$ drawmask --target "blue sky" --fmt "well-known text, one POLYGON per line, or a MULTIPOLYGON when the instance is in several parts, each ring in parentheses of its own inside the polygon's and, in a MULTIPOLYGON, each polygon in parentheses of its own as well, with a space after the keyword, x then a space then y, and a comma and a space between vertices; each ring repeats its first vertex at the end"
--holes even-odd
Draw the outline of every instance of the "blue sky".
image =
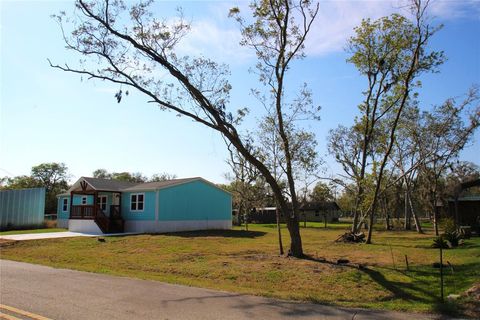
MULTIPOLYGON (((217 133, 191 121, 160 110, 148 103, 140 94, 133 92, 119 104, 113 99, 118 87, 105 82, 81 80, 79 76, 62 72, 49 67, 47 57, 56 63, 75 62, 77 57, 64 49, 59 27, 49 16, 62 10, 72 12, 73 2, 29 1, 0 1, 0 60, 0 176, 29 174, 31 166, 44 162, 65 162, 69 168, 73 180, 81 176, 90 176, 95 169, 104 168, 110 171, 124 171, 141 172, 146 175, 162 172, 176 173, 179 177, 202 176, 215 182, 225 182, 224 174, 229 171, 225 161, 227 154, 222 140, 217 133)), ((353 67, 345 62, 347 56, 343 51, 346 40, 363 16, 375 18, 400 10, 401 1, 322 1, 319 14, 307 46, 308 59, 298 62, 288 81, 296 87, 305 80, 313 91, 315 103, 322 106, 321 121, 311 127, 319 142, 319 153, 324 158, 329 173, 339 172, 339 167, 326 152, 326 136, 329 130, 340 124, 350 125, 357 112, 356 106, 361 101, 364 82, 353 67)), ((425 107, 440 103, 449 97, 458 97, 465 93, 472 84, 480 84, 480 1, 435 1, 431 9, 437 23, 446 25, 433 39, 432 48, 445 51, 448 60, 440 69, 441 73, 424 77, 420 98, 425 107)), ((247 71, 255 62, 253 54, 246 49, 238 47, 239 33, 234 22, 227 18, 228 9, 236 4, 245 10, 248 3, 242 1, 232 2, 206 1, 184 2, 167 1, 155 5, 155 13, 169 18, 177 6, 182 6, 186 15, 193 23, 192 31, 179 48, 179 53, 193 55, 201 54, 229 64, 232 72, 232 109, 247 105, 254 110, 259 107, 249 94, 249 88, 256 86, 255 77, 247 71)), ((480 133, 477 131, 472 145, 461 153, 461 159, 480 164, 480 133)), ((255 111, 253 118, 246 124, 255 122, 255 111)))

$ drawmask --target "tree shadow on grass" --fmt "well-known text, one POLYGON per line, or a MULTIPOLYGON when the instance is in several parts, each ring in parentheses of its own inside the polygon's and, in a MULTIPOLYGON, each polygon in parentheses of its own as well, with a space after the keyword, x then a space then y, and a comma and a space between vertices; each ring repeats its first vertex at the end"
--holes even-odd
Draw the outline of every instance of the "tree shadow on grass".
POLYGON ((409 283, 393 281, 387 280, 384 275, 380 272, 376 270, 370 268, 366 268, 361 270, 370 277, 374 281, 392 294, 394 298, 402 299, 408 301, 413 302, 417 301, 419 302, 430 303, 437 298, 434 295, 430 290, 421 288, 421 287, 415 284, 415 282, 409 283))
POLYGON ((266 232, 258 231, 233 230, 232 230, 201 230, 197 231, 189 231, 177 232, 165 233, 161 235, 167 236, 184 237, 188 238, 201 237, 208 237, 231 238, 256 238, 261 237, 267 234, 266 232))

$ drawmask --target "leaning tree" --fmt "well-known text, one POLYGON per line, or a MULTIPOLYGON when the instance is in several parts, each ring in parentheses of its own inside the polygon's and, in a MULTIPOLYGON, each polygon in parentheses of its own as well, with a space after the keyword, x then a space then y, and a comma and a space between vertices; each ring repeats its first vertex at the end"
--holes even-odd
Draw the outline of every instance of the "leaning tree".
MULTIPOLYGON (((80 64, 75 66, 50 63, 52 67, 88 78, 109 81, 124 87, 133 88, 147 97, 150 102, 161 108, 189 118, 216 131, 250 163, 257 168, 270 186, 278 204, 285 217, 290 237, 290 254, 297 257, 304 256, 298 222, 298 202, 296 196, 290 136, 285 128, 284 117, 296 104, 286 100, 286 78, 293 61, 303 57, 305 40, 318 11, 318 5, 304 0, 261 0, 252 2, 253 22, 249 24, 241 18, 239 10, 235 8, 230 12, 240 24, 243 39, 242 44, 254 49, 258 59, 257 68, 260 80, 269 90, 273 114, 276 118, 284 154, 288 187, 293 211, 288 207, 287 200, 278 182, 264 162, 255 155, 255 149, 250 140, 245 138, 240 129, 240 124, 247 111, 243 109, 234 111, 230 104, 230 92, 232 87, 228 80, 229 68, 205 57, 179 56, 175 46, 189 33, 190 26, 180 13, 176 19, 160 19, 152 14, 152 0, 129 6, 120 0, 89 1, 77 0, 75 4, 76 12, 68 16, 64 13, 55 16, 59 23, 67 49, 78 53, 81 57, 80 64)), ((124 93, 120 88, 115 98, 120 101, 124 93)))

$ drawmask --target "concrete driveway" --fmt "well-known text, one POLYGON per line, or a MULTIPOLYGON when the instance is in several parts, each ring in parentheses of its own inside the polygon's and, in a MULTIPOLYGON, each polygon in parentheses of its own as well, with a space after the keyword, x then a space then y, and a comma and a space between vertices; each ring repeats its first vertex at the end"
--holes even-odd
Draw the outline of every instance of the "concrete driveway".
POLYGON ((120 233, 114 234, 92 233, 83 233, 75 232, 66 231, 62 232, 38 233, 25 234, 21 234, 11 235, 0 236, 0 240, 1 239, 20 241, 27 240, 50 239, 56 238, 77 237, 84 237, 107 236, 130 235, 137 233, 120 233))
POLYGON ((157 319, 172 320, 176 319, 189 320, 216 319, 226 320, 253 319, 275 320, 280 319, 343 319, 347 320, 376 319, 441 319, 431 315, 411 314, 396 312, 341 308, 309 303, 300 303, 191 287, 120 277, 61 269, 4 260, 0 260, 0 309, 18 310, 53 319, 157 319))

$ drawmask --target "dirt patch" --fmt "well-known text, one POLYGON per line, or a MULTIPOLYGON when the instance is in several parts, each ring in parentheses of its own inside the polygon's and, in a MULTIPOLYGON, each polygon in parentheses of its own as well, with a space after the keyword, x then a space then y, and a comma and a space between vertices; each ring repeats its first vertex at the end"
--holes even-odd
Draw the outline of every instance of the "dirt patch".
POLYGON ((13 240, 5 239, 0 239, 0 248, 6 247, 14 245, 17 241, 13 240))
POLYGON ((468 317, 475 318, 480 314, 480 283, 477 283, 470 288, 461 295, 462 304, 462 314, 468 317))

